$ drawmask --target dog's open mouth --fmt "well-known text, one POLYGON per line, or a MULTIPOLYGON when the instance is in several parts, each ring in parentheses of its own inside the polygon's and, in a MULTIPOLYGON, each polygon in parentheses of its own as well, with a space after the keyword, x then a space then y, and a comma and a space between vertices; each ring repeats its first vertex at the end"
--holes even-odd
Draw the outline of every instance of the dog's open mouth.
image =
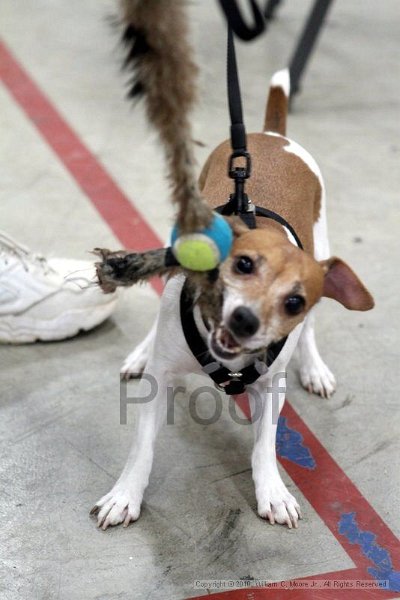
POLYGON ((222 326, 218 326, 212 333, 211 338, 211 348, 214 353, 219 357, 226 360, 233 359, 240 355, 243 350, 243 348, 226 328, 222 326))

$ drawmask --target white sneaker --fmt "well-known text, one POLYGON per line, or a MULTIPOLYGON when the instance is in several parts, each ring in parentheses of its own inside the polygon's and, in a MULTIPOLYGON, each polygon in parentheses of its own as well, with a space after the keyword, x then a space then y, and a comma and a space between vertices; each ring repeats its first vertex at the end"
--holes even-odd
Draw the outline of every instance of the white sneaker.
POLYGON ((49 259, 33 254, 25 247, 17 243, 8 236, 0 232, 0 342, 17 344, 44 341, 60 340, 74 336, 81 330, 89 330, 99 324, 111 314, 116 304, 117 294, 104 294, 96 284, 95 270, 93 262, 68 259, 49 259))

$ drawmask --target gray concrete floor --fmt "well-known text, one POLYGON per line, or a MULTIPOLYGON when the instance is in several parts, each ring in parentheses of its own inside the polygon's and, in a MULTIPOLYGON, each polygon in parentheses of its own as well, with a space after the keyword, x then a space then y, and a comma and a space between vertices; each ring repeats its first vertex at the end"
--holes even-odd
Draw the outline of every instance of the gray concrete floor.
MULTIPOLYGON (((266 525, 257 518, 249 465, 251 438, 248 428, 234 424, 227 415, 207 429, 191 422, 184 400, 177 406, 176 425, 163 428, 157 447, 155 465, 140 521, 128 530, 97 531, 87 512, 118 476, 129 448, 131 424, 119 425, 119 371, 122 360, 146 332, 156 312, 158 300, 152 288, 140 287, 126 293, 112 319, 93 332, 63 343, 1 348, 0 507, 2 533, 0 595, 5 599, 117 600, 126 598, 175 600, 200 594, 192 588, 194 579, 262 578, 286 579, 352 567, 350 559, 300 492, 296 491, 305 515, 298 532, 266 525)), ((352 314, 328 301, 319 310, 319 341, 324 358, 338 377, 338 391, 329 402, 308 395, 298 384, 295 364, 289 373, 290 402, 394 533, 399 536, 399 439, 398 382, 399 260, 400 118, 399 8, 396 1, 349 0, 336 2, 290 119, 288 134, 314 154, 326 179, 332 251, 351 264, 375 295, 377 306, 370 314, 352 314)), ((0 11, 1 29, 5 42, 83 140, 163 239, 167 237, 172 217, 163 176, 163 165, 155 134, 146 126, 141 106, 134 110, 124 101, 116 38, 104 18, 114 11, 114 0, 12 2, 2 0, 0 11)), ((116 238, 5 89, 0 86, 1 228, 37 250, 52 255, 82 257, 94 246, 120 247, 116 238)), ((208 145, 197 152, 200 165, 212 147, 228 135, 224 82, 224 28, 215 2, 198 0, 191 5, 193 34, 202 71, 202 98, 194 117, 195 135, 208 145)), ((247 130, 260 130, 269 75, 286 64, 310 2, 285 2, 267 37, 239 49, 247 130)), ((284 474, 290 490, 296 488, 284 474)))

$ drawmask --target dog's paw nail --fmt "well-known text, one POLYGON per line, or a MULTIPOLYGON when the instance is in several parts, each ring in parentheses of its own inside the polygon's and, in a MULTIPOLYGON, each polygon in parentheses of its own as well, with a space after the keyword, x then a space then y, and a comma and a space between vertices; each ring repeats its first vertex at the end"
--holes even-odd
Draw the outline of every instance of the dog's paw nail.
POLYGON ((275 519, 273 514, 272 511, 267 511, 266 515, 268 520, 271 525, 274 525, 275 523, 275 519))
POLYGON ((273 486, 271 491, 265 490, 263 492, 259 491, 257 495, 258 505, 258 514, 264 519, 269 521, 272 525, 276 523, 286 526, 290 529, 298 527, 298 521, 301 517, 301 513, 299 505, 295 498, 289 492, 281 480, 275 480, 275 486, 273 486))
POLYGON ((300 379, 304 389, 310 393, 319 395, 325 399, 329 399, 335 391, 336 387, 336 383, 334 375, 320 358, 315 364, 309 364, 307 363, 300 368, 300 379))
POLYGON ((94 505, 90 511, 89 514, 91 516, 93 516, 97 514, 99 510, 99 507, 96 505, 94 505))
POLYGON ((102 508, 103 512, 101 511, 99 512, 97 522, 97 527, 100 528, 104 528, 104 524, 106 523, 108 519, 108 515, 109 511, 104 512, 104 511, 102 508))

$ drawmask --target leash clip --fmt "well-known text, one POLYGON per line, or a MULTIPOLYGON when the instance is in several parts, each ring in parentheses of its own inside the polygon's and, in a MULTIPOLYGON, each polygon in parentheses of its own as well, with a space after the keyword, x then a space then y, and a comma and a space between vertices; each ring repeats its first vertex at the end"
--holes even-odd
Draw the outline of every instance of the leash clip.
POLYGON ((226 392, 225 387, 231 382, 226 382, 223 384, 219 384, 215 382, 214 383, 214 387, 218 390, 224 392, 226 392))
POLYGON ((247 202, 246 212, 249 213, 253 213, 254 217, 256 213, 256 208, 255 206, 249 198, 248 199, 248 204, 247 202))
POLYGON ((228 174, 230 178, 237 180, 241 180, 249 178, 251 174, 251 156, 247 150, 235 150, 231 155, 229 160, 228 169, 228 174), (234 163, 237 158, 245 158, 245 166, 237 166, 235 167, 234 163))

